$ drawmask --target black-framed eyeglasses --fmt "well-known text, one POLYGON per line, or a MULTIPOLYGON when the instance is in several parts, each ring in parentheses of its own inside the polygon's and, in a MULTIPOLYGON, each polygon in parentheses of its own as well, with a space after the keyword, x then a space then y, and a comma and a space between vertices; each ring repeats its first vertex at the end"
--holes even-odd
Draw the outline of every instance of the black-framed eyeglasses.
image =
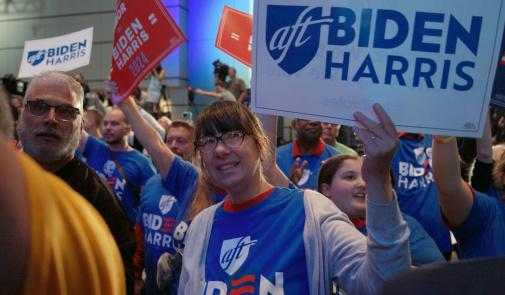
POLYGON ((198 139, 195 143, 196 146, 201 153, 209 153, 215 150, 219 141, 222 141, 225 146, 229 148, 235 148, 240 146, 243 142, 246 135, 243 131, 230 131, 218 136, 205 136, 198 139))
POLYGON ((80 114, 80 110, 70 105, 65 104, 57 105, 53 105, 49 104, 42 100, 30 100, 25 103, 25 106, 31 115, 38 117, 43 117, 47 116, 52 108, 56 109, 55 110, 55 114, 57 119, 63 121, 72 121, 80 114))

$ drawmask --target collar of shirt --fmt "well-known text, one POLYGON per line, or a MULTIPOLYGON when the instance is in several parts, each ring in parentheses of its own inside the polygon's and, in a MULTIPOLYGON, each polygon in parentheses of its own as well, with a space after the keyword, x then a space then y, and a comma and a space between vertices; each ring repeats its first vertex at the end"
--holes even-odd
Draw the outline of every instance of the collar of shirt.
POLYGON ((405 132, 397 132, 397 136, 398 138, 413 139, 413 140, 418 139, 422 139, 424 138, 424 134, 409 133, 405 132))
POLYGON ((246 209, 260 202, 265 199, 273 192, 274 188, 273 186, 272 188, 271 188, 252 199, 240 204, 233 204, 231 200, 229 198, 223 202, 223 208, 225 212, 237 212, 241 210, 246 209))
POLYGON ((362 218, 350 218, 351 222, 355 225, 356 228, 362 228, 366 227, 366 220, 362 218))
MULTIPOLYGON (((317 156, 320 156, 323 152, 325 148, 325 144, 323 140, 321 138, 316 148, 314 150, 313 148, 313 153, 309 155, 317 156)), ((302 156, 302 155, 301 151, 299 147, 299 143, 297 139, 295 139, 292 146, 292 157, 294 158, 302 156)))

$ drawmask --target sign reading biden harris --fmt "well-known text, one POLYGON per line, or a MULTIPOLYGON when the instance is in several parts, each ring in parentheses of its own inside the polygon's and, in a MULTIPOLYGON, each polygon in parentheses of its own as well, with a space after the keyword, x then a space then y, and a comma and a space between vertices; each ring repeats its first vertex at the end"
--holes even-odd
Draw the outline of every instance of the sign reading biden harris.
POLYGON ((118 95, 112 98, 114 103, 118 103, 131 93, 150 71, 158 65, 170 53, 180 45, 185 42, 186 38, 166 9, 160 0, 147 0, 143 1, 131 0, 119 0, 116 4, 116 23, 114 33, 114 40, 112 52, 112 66, 111 79, 117 83, 118 89, 118 95))
POLYGON ((381 103, 391 116, 399 131, 478 137, 483 129, 498 59, 504 25, 505 0, 445 0, 403 1, 387 0, 365 1, 340 1, 336 0, 318 1, 258 0, 255 4, 253 63, 253 109, 258 112, 355 125, 352 114, 356 110, 371 115, 373 103, 381 103))
POLYGON ((83 30, 76 32, 52 38, 27 41, 25 43, 23 55, 18 76, 20 78, 33 77, 46 71, 53 70, 68 71, 88 65, 90 60, 91 54, 93 35, 93 28, 88 28, 83 30))

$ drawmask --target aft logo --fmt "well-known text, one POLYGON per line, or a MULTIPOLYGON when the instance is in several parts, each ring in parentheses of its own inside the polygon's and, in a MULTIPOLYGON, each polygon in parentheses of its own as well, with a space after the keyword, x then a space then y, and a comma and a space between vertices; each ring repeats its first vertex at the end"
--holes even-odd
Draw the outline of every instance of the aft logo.
POLYGON ((267 24, 266 39, 268 51, 277 64, 287 73, 291 75, 302 69, 313 60, 318 50, 321 30, 321 25, 326 24, 332 24, 333 18, 322 18, 322 7, 293 6, 273 5, 268 5, 267 10, 267 24))
POLYGON ((29 51, 28 53, 27 60, 30 65, 35 66, 39 64, 45 59, 46 51, 44 50, 37 50, 33 51, 29 51))
POLYGON ((247 258, 249 253, 250 247, 255 244, 258 240, 251 240, 250 236, 226 240, 224 240, 222 246, 220 254, 220 264, 223 269, 228 275, 232 275, 240 268, 247 258))
POLYGON ((113 176, 116 169, 116 165, 114 161, 108 160, 104 163, 103 168, 104 169, 102 169, 105 176, 105 178, 110 178, 113 176))
POLYGON ((174 196, 164 195, 162 195, 162 196, 159 203, 159 208, 162 214, 164 215, 168 213, 173 208, 173 204, 174 204, 176 200, 174 196))

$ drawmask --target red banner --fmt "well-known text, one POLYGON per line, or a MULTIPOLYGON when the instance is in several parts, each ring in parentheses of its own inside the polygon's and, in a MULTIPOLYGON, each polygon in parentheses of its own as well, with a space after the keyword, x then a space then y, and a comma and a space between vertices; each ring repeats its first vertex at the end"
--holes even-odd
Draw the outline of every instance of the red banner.
POLYGON ((160 0, 147 0, 143 1, 129 0, 118 0, 116 7, 116 24, 114 34, 114 38, 112 56, 112 67, 111 80, 117 83, 118 89, 117 95, 113 98, 113 102, 117 103, 121 101, 130 94, 133 90, 151 70, 157 66, 166 56, 183 43, 187 39, 172 18, 160 0))
POLYGON ((248 66, 251 67, 252 63, 252 34, 253 20, 252 15, 233 9, 225 5, 222 15, 219 27, 215 46, 248 66))

